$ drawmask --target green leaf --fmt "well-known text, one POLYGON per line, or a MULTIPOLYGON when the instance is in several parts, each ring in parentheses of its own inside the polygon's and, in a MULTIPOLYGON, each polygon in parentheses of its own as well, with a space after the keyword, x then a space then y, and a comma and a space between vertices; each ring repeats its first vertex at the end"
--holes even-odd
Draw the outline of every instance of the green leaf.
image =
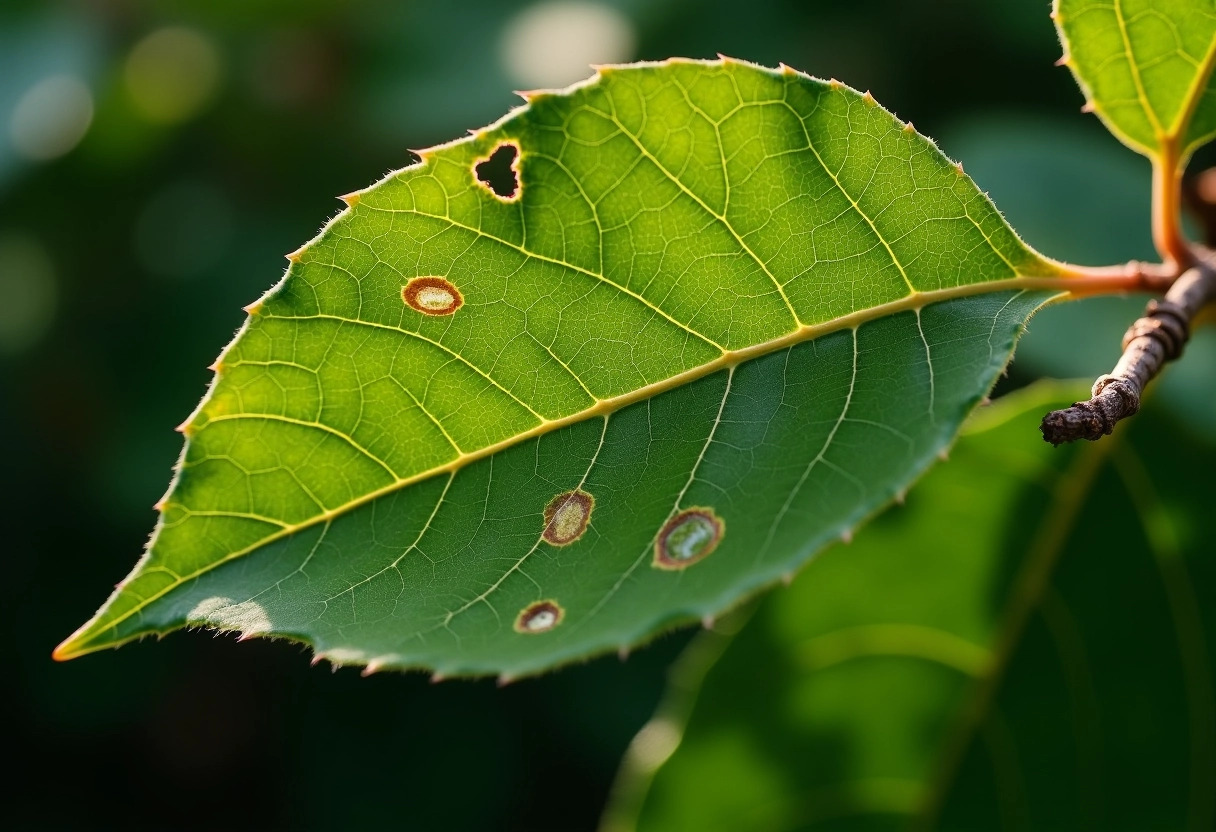
POLYGON ((1210 489, 1195 486, 1216 463, 1216 447, 1189 439, 1149 410, 1103 443, 1058 450, 1024 440, 1046 408, 1084 393, 1042 384, 981 412, 955 448, 950 463, 934 470, 909 498, 907 507, 880 517, 850 546, 822 555, 791 587, 770 597, 737 637, 705 633, 678 666, 665 705, 632 744, 604 830, 647 829, 997 829, 1210 830, 1216 817, 1216 687, 1216 581, 1210 489))
POLYGON ((565 92, 528 94, 528 105, 470 138, 420 153, 421 161, 346 199, 350 206, 296 254, 284 280, 260 302, 219 362, 211 391, 184 427, 188 440, 148 552, 95 618, 58 649, 63 658, 191 624, 303 640, 332 662, 517 676, 602 651, 629 647, 677 623, 718 614, 801 564, 902 492, 952 440, 963 418, 993 384, 1028 316, 1065 284, 1058 266, 1027 249, 970 180, 926 139, 865 96, 840 84, 726 60, 611 67, 565 92), (519 192, 504 198, 476 178, 484 162, 501 163, 504 146, 518 150, 519 192))
POLYGON ((1216 85, 1212 73, 1216 60, 1216 9, 1211 0, 1056 0, 1054 18, 1065 48, 1065 59, 1085 94, 1089 104, 1118 138, 1130 147, 1150 157, 1168 156, 1183 165, 1195 148, 1216 136, 1216 85))

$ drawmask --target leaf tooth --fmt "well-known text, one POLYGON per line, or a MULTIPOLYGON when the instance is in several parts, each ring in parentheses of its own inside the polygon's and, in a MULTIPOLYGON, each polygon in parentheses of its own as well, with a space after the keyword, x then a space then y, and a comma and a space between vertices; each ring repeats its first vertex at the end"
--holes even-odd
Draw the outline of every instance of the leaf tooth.
POLYGON ((910 120, 904 124, 903 131, 907 133, 915 133, 915 128, 912 122, 910 120))
POLYGON ((961 162, 955 162, 953 166, 958 176, 964 176, 964 168, 961 162))
POLYGON ((321 663, 321 662, 325 660, 325 656, 320 652, 314 654, 314 655, 310 661, 310 667, 314 667, 321 663))
POLYGON ((516 680, 516 677, 503 673, 497 677, 496 683, 499 688, 503 688, 512 683, 516 680))
POLYGON ((1095 106, 1093 102, 1088 100, 1081 106, 1081 112, 1087 114, 1095 112, 1095 106))
POLYGON ((868 106, 872 106, 876 105, 876 101, 869 90, 867 90, 862 94, 862 99, 868 106))
POLYGON ((188 438, 192 437, 195 433, 195 429, 192 422, 192 418, 190 418, 176 426, 174 430, 188 438))
POLYGON ((1071 62, 1071 57, 1068 53, 1064 53, 1060 58, 1055 61, 1054 66, 1059 67, 1069 66, 1071 62))
POLYGON ((829 88, 834 91, 838 91, 842 89, 844 85, 838 80, 834 78, 830 78, 828 82, 829 88))
POLYGON ((840 541, 846 545, 851 544, 854 534, 852 529, 846 529, 840 533, 840 541))
POLYGON ((940 461, 945 462, 949 460, 949 448, 944 448, 938 452, 937 456, 940 461))
POLYGON ((905 504, 906 500, 906 491, 901 489, 895 493, 894 498, 895 503, 901 506, 905 504))
POLYGON ((347 205, 347 207, 352 209, 357 205, 360 200, 362 195, 362 191, 357 191, 342 195, 337 198, 347 205))
POLYGON ((440 672, 436 671, 430 677, 430 684, 438 684, 448 679, 448 677, 444 674, 440 672))
POLYGON ((712 630, 714 626, 716 620, 714 616, 710 614, 705 614, 702 618, 701 622, 704 628, 708 630, 712 630))
POLYGON ((619 647, 617 652, 618 658, 621 662, 625 662, 629 658, 630 650, 628 645, 623 645, 619 647))
POLYGON ((248 315, 253 316, 258 315, 263 307, 263 301, 260 299, 242 308, 248 315))
POLYGON ((361 671, 360 674, 363 678, 369 677, 385 669, 386 663, 376 660, 370 660, 361 671))
POLYGON ((208 365, 207 369, 213 372, 218 373, 222 371, 223 367, 223 363, 221 359, 218 358, 209 365, 208 365))
POLYGON ((295 264, 302 262, 303 255, 307 248, 307 244, 285 255, 285 257, 290 263, 295 264))
POLYGON ((788 587, 792 584, 794 577, 794 573, 791 571, 787 571, 781 575, 780 579, 783 585, 788 587))

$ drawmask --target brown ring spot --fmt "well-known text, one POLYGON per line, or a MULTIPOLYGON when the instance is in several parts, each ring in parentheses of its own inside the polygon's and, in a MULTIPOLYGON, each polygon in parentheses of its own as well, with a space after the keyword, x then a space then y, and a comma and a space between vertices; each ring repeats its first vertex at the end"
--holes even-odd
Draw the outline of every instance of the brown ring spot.
POLYGON ((550 501, 544 511, 545 528, 541 536, 545 541, 555 546, 563 546, 568 545, 579 539, 587 529, 594 506, 594 496, 580 489, 559 494, 550 501))
POLYGON ((427 315, 436 316, 452 315, 463 303, 463 297, 454 284, 441 277, 428 276, 412 278, 402 289, 402 298, 406 304, 417 311, 427 315))
POLYGON ((521 611, 514 625, 515 631, 524 634, 539 634, 553 629, 561 622, 564 616, 564 611, 560 605, 551 600, 542 600, 531 604, 521 611))
POLYGON ((680 512, 666 522, 656 538, 654 562, 655 567, 668 570, 680 570, 700 561, 713 552, 724 535, 725 523, 711 508, 691 507, 680 512))

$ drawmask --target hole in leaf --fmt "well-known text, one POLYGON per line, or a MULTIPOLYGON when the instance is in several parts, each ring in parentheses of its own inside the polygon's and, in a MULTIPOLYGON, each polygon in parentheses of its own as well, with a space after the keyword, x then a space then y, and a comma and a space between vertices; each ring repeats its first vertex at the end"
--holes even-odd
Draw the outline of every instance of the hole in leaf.
POLYGON ((519 197, 520 187, 517 166, 519 150, 515 144, 503 143, 498 146, 488 158, 475 164, 474 169, 477 180, 497 197, 504 201, 514 201, 519 197))
POLYGON ((518 632, 528 634, 542 633, 552 629, 560 623, 564 615, 564 610, 555 601, 543 600, 531 604, 520 613, 513 628, 518 632))
POLYGON ((546 507, 544 512, 545 526, 542 536, 545 541, 556 546, 565 546, 579 539, 588 527, 595 499, 590 494, 581 490, 562 493, 553 498, 546 507))
POLYGON ((412 308, 424 314, 436 316, 452 315, 463 303, 462 295, 452 283, 441 277, 419 277, 411 280, 402 290, 403 301, 412 308))
POLYGON ((663 527, 656 540, 654 565, 660 569, 676 570, 683 569, 705 558, 716 548, 724 533, 725 522, 709 508, 693 507, 680 512, 669 520, 663 527))

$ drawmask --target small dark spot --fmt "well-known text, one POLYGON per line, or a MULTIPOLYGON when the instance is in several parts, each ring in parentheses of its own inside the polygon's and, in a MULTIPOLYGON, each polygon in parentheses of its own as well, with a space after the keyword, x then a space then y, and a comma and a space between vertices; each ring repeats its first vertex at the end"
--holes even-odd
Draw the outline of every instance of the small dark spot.
POLYGON ((520 189, 517 165, 519 153, 519 147, 512 143, 502 143, 487 158, 474 164, 474 170, 477 180, 502 201, 514 201, 519 198, 520 189))
POLYGON ((724 535, 725 523, 710 508, 694 507, 679 512, 664 525, 656 540, 654 566, 661 569, 676 570, 683 569, 707 557, 716 547, 724 535))
POLYGON ((545 541, 556 546, 565 546, 579 539, 588 527, 595 500, 588 492, 580 490, 560 493, 550 501, 544 511, 545 526, 542 536, 545 541))
POLYGON ((562 620, 564 616, 564 610, 553 600, 542 600, 531 604, 521 611, 515 623, 514 628, 517 632, 527 634, 536 634, 546 632, 556 627, 562 620))
POLYGON ((452 315, 463 303, 463 297, 457 288, 449 281, 440 277, 418 277, 411 280, 402 290, 402 298, 407 305, 423 314, 435 316, 452 315))

